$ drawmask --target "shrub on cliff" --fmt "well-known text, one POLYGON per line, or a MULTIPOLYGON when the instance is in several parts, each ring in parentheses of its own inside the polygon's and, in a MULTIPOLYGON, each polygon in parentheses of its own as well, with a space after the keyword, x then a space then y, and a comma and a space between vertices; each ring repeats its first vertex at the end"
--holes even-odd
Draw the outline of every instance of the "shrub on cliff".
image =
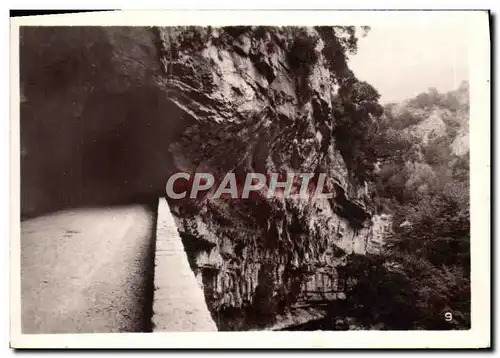
POLYGON ((309 34, 304 30, 300 30, 294 40, 287 54, 287 60, 292 70, 301 73, 310 73, 312 67, 317 63, 318 58, 318 54, 316 51, 316 47, 320 38, 313 34, 309 34))
POLYGON ((309 33, 304 29, 300 29, 297 33, 287 53, 287 60, 291 70, 295 73, 297 94, 301 102, 303 103, 309 99, 311 94, 309 77, 318 60, 318 54, 316 49, 319 39, 320 38, 313 33, 309 33))
POLYGON ((347 80, 343 81, 336 99, 336 108, 334 112, 336 116, 334 124, 333 133, 337 146, 348 168, 353 176, 361 182, 372 179, 372 175, 377 158, 375 150, 376 132, 376 126, 378 119, 383 114, 383 108, 378 102, 380 95, 376 89, 365 81, 358 81, 354 76, 347 80))
MULTIPOLYGON (((317 26, 313 29, 317 31, 324 44, 322 51, 322 53, 331 72, 335 80, 344 78, 350 74, 347 63, 348 56, 357 52, 358 41, 358 37, 356 34, 356 27, 352 26, 317 26)), ((369 27, 365 26, 361 28, 364 30, 363 36, 365 36, 369 30, 369 27)))

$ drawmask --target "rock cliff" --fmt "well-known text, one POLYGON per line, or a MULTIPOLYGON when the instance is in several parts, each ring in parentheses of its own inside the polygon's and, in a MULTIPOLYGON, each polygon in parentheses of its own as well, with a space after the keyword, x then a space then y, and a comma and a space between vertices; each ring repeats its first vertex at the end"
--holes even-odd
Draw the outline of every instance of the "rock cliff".
POLYGON ((344 298, 342 266, 351 254, 377 250, 370 240, 376 234, 378 218, 373 211, 371 185, 354 179, 347 160, 338 149, 335 132, 338 109, 343 103, 350 72, 346 63, 344 31, 327 28, 268 27, 83 28, 35 29, 24 28, 21 32, 21 84, 23 96, 21 119, 22 173, 22 205, 24 214, 72 205, 98 205, 164 194, 165 181, 174 172, 210 172, 219 180, 229 171, 240 177, 248 173, 327 173, 325 191, 335 194, 332 199, 302 199, 266 198, 264 189, 247 200, 201 198, 169 201, 192 266, 204 289, 208 305, 220 329, 246 329, 272 326, 278 314, 290 314, 292 309, 344 298))
POLYGON ((246 173, 328 173, 327 191, 335 193, 333 199, 302 199, 266 198, 265 190, 248 200, 214 199, 207 198, 196 201, 171 202, 178 225, 191 259, 191 264, 204 287, 208 303, 220 327, 228 329, 257 326, 272 322, 275 315, 296 307, 344 298, 341 267, 351 253, 366 253, 373 233, 367 183, 361 184, 352 181, 334 138, 335 119, 332 114, 342 78, 329 69, 322 51, 326 40, 313 28, 163 28, 157 30, 160 40, 164 75, 159 81, 166 88, 170 99, 193 123, 170 148, 176 155, 176 168, 186 172, 210 172, 220 179, 227 171, 242 175, 246 173))

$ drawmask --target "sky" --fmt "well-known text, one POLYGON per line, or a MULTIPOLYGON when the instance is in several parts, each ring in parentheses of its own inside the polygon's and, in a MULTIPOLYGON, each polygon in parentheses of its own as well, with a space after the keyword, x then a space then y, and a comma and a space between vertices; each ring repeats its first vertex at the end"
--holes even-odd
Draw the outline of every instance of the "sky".
POLYGON ((457 88, 463 80, 468 80, 467 27, 454 24, 445 24, 428 26, 413 24, 409 26, 398 26, 372 27, 366 37, 360 39, 358 43, 358 51, 356 55, 351 56, 350 65, 358 79, 366 81, 373 85, 381 95, 380 103, 384 103, 399 101, 413 97, 425 91, 430 87, 434 87, 441 92, 445 92, 457 88))

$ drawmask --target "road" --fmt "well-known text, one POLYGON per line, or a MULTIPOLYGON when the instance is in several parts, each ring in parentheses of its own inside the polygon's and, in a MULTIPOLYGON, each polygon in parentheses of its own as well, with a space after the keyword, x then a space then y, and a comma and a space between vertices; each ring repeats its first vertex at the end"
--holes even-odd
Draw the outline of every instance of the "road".
POLYGON ((21 223, 21 283, 22 325, 23 333, 78 333, 137 332, 150 330, 154 252, 153 247, 154 217, 149 208, 144 206, 133 206, 68 210, 27 220, 21 223))

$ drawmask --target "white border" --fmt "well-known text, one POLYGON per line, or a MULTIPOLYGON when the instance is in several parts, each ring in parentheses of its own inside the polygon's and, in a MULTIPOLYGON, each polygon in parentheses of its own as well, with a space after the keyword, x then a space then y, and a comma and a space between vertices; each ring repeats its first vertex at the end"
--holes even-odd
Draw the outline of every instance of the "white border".
POLYGON ((10 184, 11 244, 10 266, 11 318, 11 347, 53 348, 58 347, 91 348, 459 348, 486 347, 490 345, 490 173, 490 52, 488 16, 486 12, 374 11, 132 11, 40 16, 11 19, 11 180, 10 184), (436 22, 458 22, 469 29, 469 65, 471 100, 470 138, 471 152, 471 184, 472 328, 468 331, 402 331, 294 332, 228 332, 206 333, 156 333, 23 335, 20 331, 20 302, 19 155, 19 111, 18 34, 20 25, 132 25, 136 26, 169 25, 317 25, 379 25, 404 26, 415 22, 419 23, 436 22))

